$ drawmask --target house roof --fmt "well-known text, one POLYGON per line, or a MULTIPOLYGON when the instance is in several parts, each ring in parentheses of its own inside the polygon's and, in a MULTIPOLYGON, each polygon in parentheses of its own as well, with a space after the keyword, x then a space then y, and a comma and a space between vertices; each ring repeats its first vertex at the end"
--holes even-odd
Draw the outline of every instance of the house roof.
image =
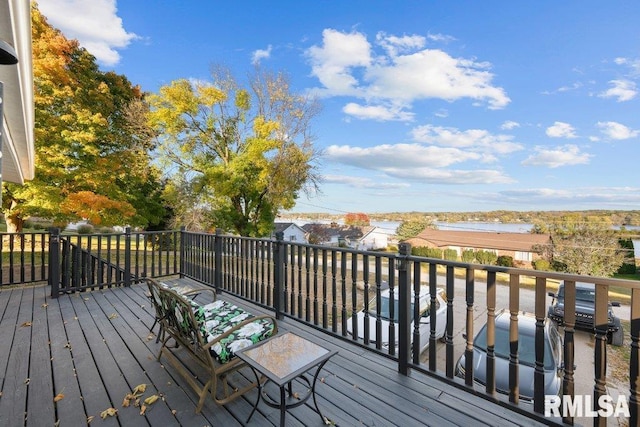
POLYGON ((282 232, 283 232, 292 227, 298 228, 300 231, 304 232, 304 231, 301 227, 296 224, 292 222, 278 222, 274 223, 274 229, 273 233, 282 232))
POLYGON ((323 240, 329 240, 333 237, 337 237, 339 239, 352 240, 359 240, 374 231, 377 228, 373 226, 360 226, 333 224, 327 224, 309 223, 302 226, 303 229, 307 232, 323 238, 323 240))
POLYGON ((517 233, 501 232, 481 232, 440 230, 427 228, 417 236, 406 241, 415 247, 428 246, 432 247, 443 248, 454 246, 465 248, 488 249, 492 249, 512 251, 530 251, 534 245, 544 245, 550 243, 550 236, 543 234, 517 233))
POLYGON ((6 181, 22 184, 26 180, 33 179, 35 171, 34 162, 35 157, 34 138, 34 111, 32 49, 30 3, 23 0, 0 0, 0 38, 15 50, 19 62, 14 65, 0 65, 0 79, 3 83, 3 88, 2 153, 2 163, 1 178, 6 181))

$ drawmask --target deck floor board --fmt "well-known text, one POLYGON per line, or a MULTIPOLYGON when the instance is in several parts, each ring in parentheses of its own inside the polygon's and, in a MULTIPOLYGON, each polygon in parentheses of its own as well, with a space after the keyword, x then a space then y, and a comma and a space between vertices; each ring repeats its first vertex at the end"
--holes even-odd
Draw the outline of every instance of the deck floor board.
MULTIPOLYGON (((184 380, 164 359, 156 360, 160 345, 156 341, 157 326, 150 332, 154 314, 150 301, 146 298, 147 288, 142 284, 124 288, 113 288, 70 294, 51 299, 46 286, 33 286, 0 290, 0 412, 0 425, 39 427, 43 425, 85 425, 91 416, 103 426, 203 426, 208 425, 243 426, 258 396, 255 390, 220 408, 209 398, 200 414, 195 414, 198 397, 184 380), (141 415, 139 406, 122 407, 123 398, 139 384, 148 385, 143 398, 156 394, 162 397, 141 415), (100 413, 110 407, 118 409, 117 416, 99 420, 100 413), (54 404, 56 394, 65 396, 54 404)), ((291 331, 338 352, 323 368, 316 388, 318 404, 326 417, 338 426, 420 426, 515 425, 530 426, 541 425, 523 415, 464 392, 451 385, 415 371, 407 377, 398 374, 394 361, 285 317, 279 324, 279 331, 291 331)), ((287 413, 287 426, 324 426, 311 400, 287 413)), ((277 426, 280 421, 279 411, 260 402, 249 426, 277 426)), ((268 313, 267 309, 249 304, 227 294, 222 296, 257 314, 268 313)), ((251 370, 243 369, 238 374, 238 381, 253 380, 251 370)), ((278 389, 269 386, 267 393, 274 397, 278 389)), ((197 376, 201 371, 193 364, 189 368, 197 376)))

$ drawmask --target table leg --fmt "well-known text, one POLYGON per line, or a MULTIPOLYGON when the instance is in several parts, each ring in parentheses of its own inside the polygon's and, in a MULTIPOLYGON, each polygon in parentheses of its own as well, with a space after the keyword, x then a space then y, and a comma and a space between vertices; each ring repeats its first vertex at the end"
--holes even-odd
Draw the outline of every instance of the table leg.
POLYGON ((327 359, 319 365, 314 376, 313 382, 312 385, 312 393, 314 405, 316 409, 317 412, 321 418, 324 424, 325 420, 326 421, 319 408, 317 403, 315 390, 317 379, 321 370, 328 360, 329 359, 327 359))
POLYGON ((260 401, 261 396, 262 392, 262 384, 259 377, 258 372, 252 367, 250 367, 256 378, 258 390, 258 396, 255 403, 250 415, 247 420, 245 424, 248 424, 254 413, 255 412, 260 401))
MULTIPOLYGON (((281 385, 280 390, 280 427, 285 427, 285 418, 287 406, 286 403, 286 396, 285 387, 281 385)), ((289 387, 291 387, 291 383, 289 383, 289 387)))

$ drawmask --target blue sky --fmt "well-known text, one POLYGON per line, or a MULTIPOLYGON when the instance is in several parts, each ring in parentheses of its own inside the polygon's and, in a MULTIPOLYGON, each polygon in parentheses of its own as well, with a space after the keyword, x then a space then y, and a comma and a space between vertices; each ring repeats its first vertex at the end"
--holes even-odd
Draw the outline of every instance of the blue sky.
POLYGON ((225 64, 239 77, 249 72, 257 61, 263 67, 288 73, 295 90, 318 95, 324 108, 313 124, 316 145, 323 153, 320 165, 322 193, 309 198, 302 194, 294 212, 344 212, 538 210, 640 209, 640 3, 636 0, 607 2, 587 0, 521 2, 509 1, 232 1, 38 0, 39 7, 51 24, 92 52, 103 70, 113 70, 151 93, 178 78, 208 79, 212 64, 225 64))

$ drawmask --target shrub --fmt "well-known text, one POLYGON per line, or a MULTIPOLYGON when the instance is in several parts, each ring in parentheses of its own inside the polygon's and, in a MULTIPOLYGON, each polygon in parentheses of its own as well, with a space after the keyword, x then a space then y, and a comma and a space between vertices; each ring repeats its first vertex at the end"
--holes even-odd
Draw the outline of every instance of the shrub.
POLYGON ((88 224, 82 224, 77 227, 77 230, 76 230, 78 234, 89 234, 93 233, 94 229, 94 228, 92 225, 88 224))
POLYGON ((532 262, 532 265, 535 270, 546 271, 550 271, 551 269, 551 264, 545 259, 539 259, 532 262))
POLYGON ((503 256, 498 256, 496 260, 496 265, 506 267, 514 267, 514 261, 513 257, 505 255, 501 255, 503 256))
POLYGON ((633 263, 624 262, 618 270, 617 274, 635 274, 636 272, 636 267, 635 263, 631 264, 633 263))
POLYGON ((471 249, 467 249, 462 251, 461 258, 462 261, 468 263, 473 263, 475 260, 475 251, 471 249))
POLYGON ((476 260, 481 264, 488 265, 494 265, 497 258, 497 256, 495 253, 488 251, 480 250, 476 252, 476 260))
POLYGON ((412 255, 417 256, 424 257, 441 259, 443 258, 443 254, 441 249, 425 247, 412 247, 411 251, 412 255))
POLYGON ((447 260, 456 261, 458 258, 458 252, 454 249, 448 249, 444 250, 444 259, 447 260))

